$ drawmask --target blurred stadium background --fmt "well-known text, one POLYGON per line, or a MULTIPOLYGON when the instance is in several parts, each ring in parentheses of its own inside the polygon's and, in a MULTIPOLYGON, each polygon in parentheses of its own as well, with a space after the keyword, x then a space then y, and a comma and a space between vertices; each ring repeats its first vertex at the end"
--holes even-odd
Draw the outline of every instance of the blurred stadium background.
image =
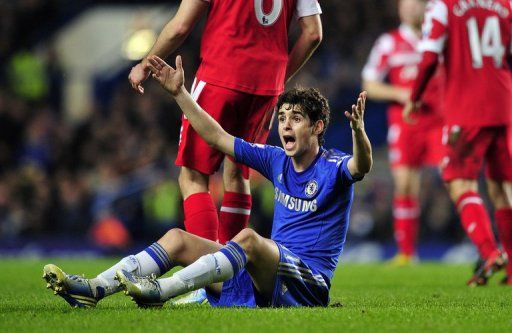
MULTIPOLYGON (((149 81, 142 97, 131 91, 126 78, 131 66, 148 51, 161 28, 173 14, 179 1, 0 0, 0 256, 23 255, 79 255, 123 254, 154 240, 170 227, 182 226, 181 197, 176 179, 178 171, 174 164, 180 125, 180 112, 164 91, 149 81)), ((317 87, 329 97, 334 118, 326 137, 328 146, 350 151, 351 141, 348 124, 341 113, 349 107, 360 88, 360 73, 372 44, 379 34, 398 24, 395 0, 320 0, 323 10, 324 41, 313 57, 291 84, 317 87)), ((342 261, 369 261, 386 259, 394 254, 391 223, 392 184, 387 161, 385 104, 369 104, 366 119, 367 130, 375 147, 375 167, 364 183, 357 185, 348 242, 342 261)), ((421 202, 422 209, 419 258, 458 261, 474 260, 477 253, 467 244, 451 204, 435 170, 427 170, 423 178, 421 202)), ((253 175, 254 204, 251 219, 252 226, 264 235, 268 235, 272 218, 273 187, 260 176, 253 175)), ((199 25, 178 52, 184 56, 189 87, 198 62, 201 29, 199 25)), ((222 188, 220 177, 214 177, 212 184, 216 198, 220 201, 222 188)), ((279 144, 275 127, 269 143, 279 144)))

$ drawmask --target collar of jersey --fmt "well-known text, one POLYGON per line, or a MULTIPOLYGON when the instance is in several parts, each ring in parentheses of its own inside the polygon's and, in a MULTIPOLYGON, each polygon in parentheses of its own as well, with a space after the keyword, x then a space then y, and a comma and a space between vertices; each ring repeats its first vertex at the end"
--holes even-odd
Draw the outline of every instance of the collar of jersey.
POLYGON ((291 158, 289 158, 291 173, 292 175, 297 176, 301 176, 308 173, 309 171, 313 169, 318 160, 325 150, 323 147, 320 147, 319 151, 317 154, 317 155, 310 165, 303 171, 296 171, 291 160, 291 158))

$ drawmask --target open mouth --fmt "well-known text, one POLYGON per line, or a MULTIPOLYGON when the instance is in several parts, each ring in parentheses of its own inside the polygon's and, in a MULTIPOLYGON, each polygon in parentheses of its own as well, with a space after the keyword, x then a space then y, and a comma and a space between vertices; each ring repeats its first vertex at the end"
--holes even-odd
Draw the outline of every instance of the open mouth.
POLYGON ((283 135, 284 147, 286 150, 290 150, 293 149, 294 145, 296 141, 294 137, 290 135, 283 135))

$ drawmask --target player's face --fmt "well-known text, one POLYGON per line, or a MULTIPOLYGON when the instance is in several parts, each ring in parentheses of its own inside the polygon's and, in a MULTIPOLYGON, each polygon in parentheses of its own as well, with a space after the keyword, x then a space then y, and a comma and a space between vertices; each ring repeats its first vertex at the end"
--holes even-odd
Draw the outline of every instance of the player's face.
POLYGON ((318 148, 318 137, 314 132, 314 127, 309 118, 302 110, 300 106, 286 103, 281 106, 278 112, 278 120, 279 124, 278 128, 281 142, 287 156, 298 158, 310 150, 318 148))
POLYGON ((419 0, 399 0, 399 15, 401 22, 418 28, 421 27, 424 15, 425 9, 425 1, 419 0))

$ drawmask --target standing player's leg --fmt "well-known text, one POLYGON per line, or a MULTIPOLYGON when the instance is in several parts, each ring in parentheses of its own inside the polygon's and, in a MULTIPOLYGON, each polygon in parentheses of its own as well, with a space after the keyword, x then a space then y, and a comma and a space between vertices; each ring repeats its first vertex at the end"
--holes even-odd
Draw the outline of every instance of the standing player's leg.
POLYGON ((443 156, 442 151, 442 127, 430 121, 425 124, 409 125, 404 125, 396 144, 398 155, 397 159, 392 166, 392 172, 395 188, 393 206, 394 234, 398 249, 398 254, 391 262, 396 265, 404 265, 412 262, 416 253, 417 242, 421 212, 419 199, 421 184, 421 168, 428 167, 438 167, 443 156))
POLYGON ((484 159, 494 139, 495 134, 492 128, 462 128, 458 126, 453 126, 448 129, 445 142, 446 152, 442 173, 443 179, 446 184, 451 199, 455 204, 462 225, 467 235, 477 248, 482 260, 467 285, 486 285, 488 274, 492 272, 492 267, 502 261, 502 254, 497 245, 492 229, 490 218, 483 201, 478 192, 478 185, 477 180, 480 174, 484 159))
MULTIPOLYGON (((194 234, 214 241, 218 241, 218 233, 219 223, 218 214, 209 190, 208 184, 209 176, 218 170, 222 162, 224 155, 210 147, 193 129, 187 119, 183 116, 178 153, 175 164, 182 167, 179 178, 179 184, 184 200, 185 229, 194 234)), ((223 127, 229 116, 230 101, 233 91, 219 87, 210 85, 203 81, 195 80, 191 90, 191 94, 195 101, 223 127)))
POLYGON ((506 267, 507 275, 502 282, 507 285, 512 285, 512 182, 499 182, 488 180, 487 183, 489 195, 494 206, 495 210, 495 218, 499 239, 501 242, 503 249, 507 255, 508 263, 506 267))
POLYGON ((199 236, 214 241, 218 240, 218 219, 217 210, 209 191, 209 176, 193 169, 182 165, 178 181, 183 198, 184 216, 184 223, 186 231, 199 236))
POLYGON ((482 262, 476 269, 472 277, 467 283, 469 286, 481 285, 485 285, 489 276, 493 273, 494 266, 502 266, 503 257, 501 252, 498 248, 496 242, 492 229, 490 218, 483 201, 478 192, 478 185, 476 180, 460 179, 455 179, 447 183, 447 187, 450 197, 455 204, 463 227, 467 235, 477 248, 479 252, 482 262))
POLYGON ((399 251, 391 263, 396 265, 406 265, 411 263, 416 252, 416 245, 419 223, 420 208, 418 201, 420 186, 420 169, 402 166, 393 169, 392 172, 394 182, 395 190, 393 202, 393 224, 395 240, 399 251))
POLYGON ((397 254, 391 261, 391 264, 399 266, 408 265, 413 261, 416 250, 415 246, 418 232, 420 210, 418 201, 420 186, 420 169, 423 147, 422 148, 423 141, 417 136, 417 132, 412 125, 400 123, 395 123, 390 125, 388 134, 389 157, 392 173, 394 186, 393 209, 393 228, 395 241, 398 249, 397 254))
POLYGON ((249 171, 247 167, 242 168, 233 162, 230 158, 226 157, 224 160, 223 181, 224 185, 224 193, 219 215, 219 243, 224 244, 230 240, 243 229, 248 226, 252 204, 252 199, 250 191, 250 185, 248 177, 249 171), (248 176, 244 175, 245 172, 248 176))
POLYGON ((486 156, 487 161, 486 170, 487 182, 489 195, 495 210, 495 218, 499 239, 509 261, 506 267, 507 275, 503 281, 503 284, 512 285, 512 167, 512 155, 508 145, 507 129, 503 127, 495 129, 496 136, 486 156))
MULTIPOLYGON (((224 155, 210 147, 193 129, 184 117, 181 132, 179 149, 176 164, 182 166, 179 182, 184 199, 185 229, 191 233, 215 241, 225 237, 225 228, 220 228, 219 221, 219 216, 212 198, 208 190, 208 175, 212 174, 218 170, 223 159, 224 155)), ((234 106, 236 106, 239 93, 233 90, 217 86, 213 86, 201 81, 195 80, 191 93, 193 97, 201 107, 205 110, 227 131, 233 134, 232 129, 237 127, 232 125, 234 120, 238 118, 234 114, 234 106)), ((223 205, 236 210, 250 211, 250 200, 248 184, 243 181, 242 177, 234 172, 233 179, 230 185, 233 191, 225 193, 223 205)), ((204 290, 200 290, 176 301, 177 304, 203 303, 206 299, 206 294, 204 290)), ((234 215, 234 222, 235 234, 244 227, 244 222, 240 223, 238 219, 248 220, 248 214, 233 214, 228 211, 226 215, 221 212, 220 216, 221 220, 227 215, 234 215)))
MULTIPOLYGON (((224 160, 224 169, 223 178, 225 191, 219 217, 219 241, 223 244, 230 240, 248 225, 252 203, 252 198, 250 193, 249 178, 250 169, 246 166, 239 164, 235 164, 231 158, 226 157, 224 160)), ((236 116, 232 116, 230 120, 225 122, 225 128, 228 132, 249 142, 260 143, 265 143, 269 133, 274 107, 277 102, 277 96, 261 96, 238 92, 231 97, 234 102, 234 106, 231 111, 236 116)))

